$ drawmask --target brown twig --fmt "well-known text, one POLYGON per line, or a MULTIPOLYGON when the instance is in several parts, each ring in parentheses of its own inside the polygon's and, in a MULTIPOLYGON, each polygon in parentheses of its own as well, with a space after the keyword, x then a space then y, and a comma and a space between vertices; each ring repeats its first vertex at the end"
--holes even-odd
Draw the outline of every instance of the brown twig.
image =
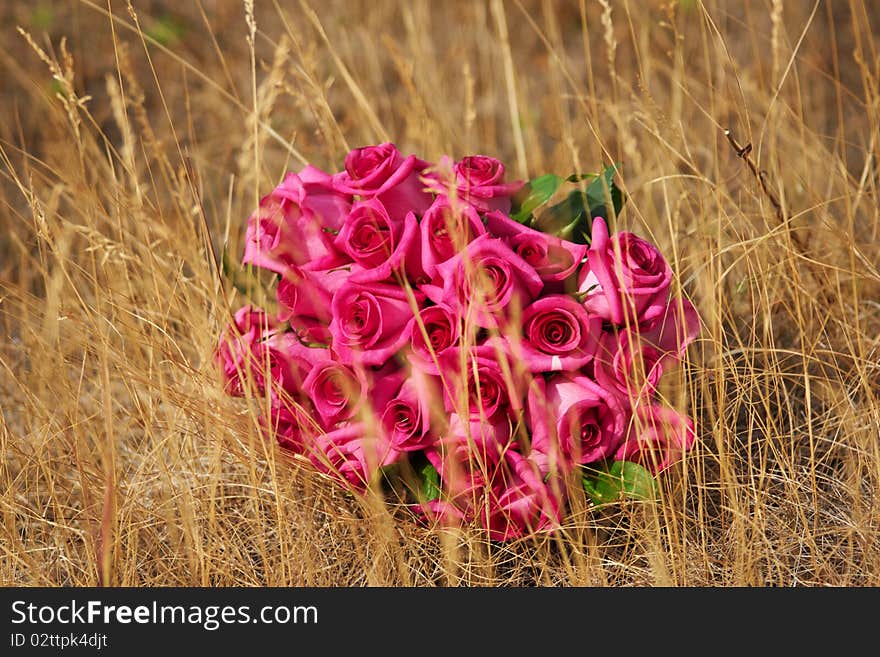
MULTIPOLYGON (((776 195, 770 187, 767 178, 767 173, 764 169, 759 169, 750 156, 752 149, 752 144, 748 142, 745 146, 741 146, 733 136, 729 129, 725 129, 724 133, 730 143, 735 150, 738 157, 742 159, 747 165, 759 183, 763 192, 774 208, 776 216, 780 223, 788 228, 789 219, 781 203, 776 195)), ((806 249, 804 244, 798 235, 788 230, 791 239, 801 255, 804 255, 806 249)))
MULTIPOLYGON (((763 192, 773 206, 779 223, 784 226, 796 253, 801 257, 809 261, 806 245, 801 237, 790 229, 789 218, 778 198, 768 184, 766 171, 758 168, 750 156, 752 149, 751 143, 741 146, 733 136, 729 129, 725 129, 724 133, 730 143, 735 150, 738 157, 745 161, 747 165, 759 183, 763 192)), ((806 268, 818 286, 820 295, 830 306, 833 302, 832 297, 823 283, 822 279, 812 265, 806 268)))

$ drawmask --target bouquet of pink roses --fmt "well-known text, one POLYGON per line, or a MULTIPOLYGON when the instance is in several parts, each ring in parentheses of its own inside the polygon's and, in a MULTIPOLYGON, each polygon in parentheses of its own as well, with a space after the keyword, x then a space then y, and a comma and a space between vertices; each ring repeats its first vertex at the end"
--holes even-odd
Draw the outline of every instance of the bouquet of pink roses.
POLYGON ((264 426, 283 448, 300 455, 353 491, 393 491, 423 519, 448 524, 477 524, 498 541, 560 526, 568 497, 578 490, 600 504, 623 494, 650 494, 654 475, 681 457, 696 438, 691 420, 657 401, 658 380, 699 332, 699 319, 689 301, 670 297, 671 268, 655 246, 628 231, 610 235, 605 217, 617 215, 624 198, 613 182, 614 166, 594 176, 542 176, 526 183, 505 181, 505 166, 494 158, 478 155, 430 164, 387 143, 349 152, 343 171, 331 175, 311 166, 290 174, 264 199, 248 222, 243 263, 274 273, 277 309, 271 312, 249 305, 240 309, 221 337, 216 356, 230 395, 254 393, 268 397, 264 426), (564 182, 591 181, 551 207, 547 203, 564 182))

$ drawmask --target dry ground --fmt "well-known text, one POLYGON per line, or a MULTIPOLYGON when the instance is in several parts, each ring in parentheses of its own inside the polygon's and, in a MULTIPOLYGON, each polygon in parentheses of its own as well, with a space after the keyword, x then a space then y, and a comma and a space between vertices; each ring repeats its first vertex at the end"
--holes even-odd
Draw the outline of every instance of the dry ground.
POLYGON ((869 0, 784 1, 511 0, 411 2, 257 0, 253 20, 236 0, 83 0, 11 0, 0 6, 0 582, 9 585, 526 585, 880 585, 880 177, 880 10, 869 0), (597 170, 603 162, 622 160, 628 201, 620 223, 657 242, 673 264, 681 290, 698 306, 705 328, 665 394, 697 418, 699 444, 682 465, 664 477, 661 501, 575 511, 562 532, 505 545, 487 544, 476 532, 433 533, 372 501, 357 501, 282 456, 258 434, 254 404, 223 396, 210 357, 219 329, 242 299, 218 279, 214 257, 225 246, 239 255, 247 216, 259 196, 304 160, 337 171, 348 148, 389 139, 427 158, 481 152, 505 159, 516 176, 597 170), (760 181, 724 136, 727 127, 761 173, 760 181))

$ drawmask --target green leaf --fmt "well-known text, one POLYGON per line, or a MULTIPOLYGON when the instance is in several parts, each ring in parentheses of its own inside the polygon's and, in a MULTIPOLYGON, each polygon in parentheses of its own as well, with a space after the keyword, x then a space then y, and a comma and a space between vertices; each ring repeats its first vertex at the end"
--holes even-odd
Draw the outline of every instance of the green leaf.
POLYGON ((439 473, 432 463, 428 462, 420 468, 420 473, 422 480, 421 492, 427 502, 438 499, 441 494, 439 473))
POLYGON ((614 218, 618 215, 622 208, 623 202, 623 194, 613 181, 614 175, 620 168, 620 162, 609 166, 587 186, 586 191, 587 203, 592 217, 601 216, 607 220, 611 218, 606 210, 610 201, 614 211, 614 218))
POLYGON ((586 174, 572 174, 566 177, 562 177, 554 174, 546 174, 533 179, 524 185, 514 198, 510 217, 520 223, 527 223, 535 211, 548 202, 564 182, 576 183, 589 178, 595 178, 598 174, 590 173, 586 174))
POLYGON ((574 190, 563 201, 549 208, 533 221, 532 226, 538 230, 559 237, 563 239, 581 244, 589 244, 590 224, 587 220, 588 212, 584 204, 585 200, 585 194, 579 190, 574 190))
POLYGON ((623 194, 614 182, 614 174, 621 168, 619 163, 605 168, 600 174, 574 174, 565 179, 571 182, 593 178, 585 190, 576 189, 558 203, 549 207, 530 223, 533 228, 578 244, 589 244, 594 217, 602 217, 608 222, 619 213, 623 206, 624 199, 623 194), (609 207, 613 209, 613 215, 608 212, 609 207))
POLYGON ((576 174, 568 178, 573 182, 588 177, 594 177, 584 191, 574 190, 561 202, 550 207, 531 223, 533 227, 542 231, 579 244, 589 244, 591 240, 592 219, 599 216, 610 222, 611 218, 608 211, 609 201, 615 216, 621 211, 624 200, 622 192, 613 182, 614 174, 621 168, 619 163, 606 167, 601 174, 586 176, 576 174))
POLYGON ((154 21, 152 25, 145 31, 145 34, 163 46, 170 46, 174 45, 183 39, 187 32, 187 28, 179 19, 174 16, 169 14, 165 14, 154 21))
POLYGON ((636 463, 628 461, 615 461, 608 468, 594 469, 583 469, 582 482, 585 492, 596 506, 617 502, 623 499, 650 500, 656 499, 657 493, 657 484, 655 478, 648 470, 636 463))
POLYGON ((524 224, 535 210, 547 202, 559 188, 566 179, 554 174, 545 174, 528 182, 517 195, 518 209, 510 215, 513 220, 524 224))
POLYGON ((46 30, 50 29, 55 19, 55 15, 52 9, 46 4, 41 2, 35 7, 33 9, 30 16, 31 22, 35 27, 42 30, 46 30))

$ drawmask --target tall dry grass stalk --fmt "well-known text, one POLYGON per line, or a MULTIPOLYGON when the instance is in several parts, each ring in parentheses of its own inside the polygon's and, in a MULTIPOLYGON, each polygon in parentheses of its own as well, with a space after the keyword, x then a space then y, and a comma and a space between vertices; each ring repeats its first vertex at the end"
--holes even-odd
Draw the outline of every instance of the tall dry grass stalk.
POLYGON ((77 2, 4 3, 0 17, 0 581, 8 585, 519 585, 880 585, 880 227, 877 163, 880 131, 880 13, 874 2, 553 2, 248 2, 77 2), (426 157, 483 151, 535 174, 595 169, 608 160, 623 161, 628 204, 618 223, 656 242, 669 257, 680 287, 702 313, 703 333, 663 396, 697 417, 698 444, 681 465, 664 476, 661 500, 593 510, 577 501, 561 533, 490 545, 475 531, 430 531, 373 499, 357 500, 286 458, 259 433, 259 401, 225 397, 210 358, 220 329, 242 300, 217 274, 221 251, 240 256, 246 216, 285 171, 308 161, 336 171, 347 148, 388 139, 426 157))

